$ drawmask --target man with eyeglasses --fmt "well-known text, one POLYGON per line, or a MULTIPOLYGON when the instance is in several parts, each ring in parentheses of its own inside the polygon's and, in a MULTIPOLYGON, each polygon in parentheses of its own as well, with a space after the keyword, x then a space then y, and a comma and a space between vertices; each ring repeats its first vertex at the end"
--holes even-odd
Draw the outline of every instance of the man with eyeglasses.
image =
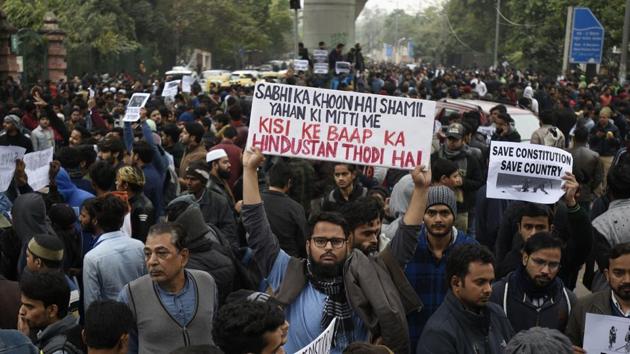
POLYGON ((574 345, 574 353, 586 353, 581 347, 583 343, 586 318, 586 313, 593 313, 603 315, 621 317, 626 319, 630 318, 630 243, 621 243, 613 247, 609 255, 609 260, 608 267, 604 270, 604 274, 608 282, 610 289, 599 291, 579 299, 571 313, 566 330, 567 335, 574 345))
POLYGON ((564 285, 561 279, 557 276, 559 272, 562 253, 562 241, 546 231, 532 235, 525 243, 523 247, 522 262, 516 270, 493 284, 492 294, 490 300, 503 308, 515 332, 528 329, 537 326, 555 329, 564 332, 570 313, 576 302, 576 296, 568 289, 564 285))
POLYGON ((244 152, 243 199, 242 217, 244 226, 249 235, 248 242, 254 253, 254 257, 265 280, 262 285, 284 306, 287 320, 291 324, 285 349, 288 354, 297 352, 318 337, 329 325, 333 319, 337 318, 332 353, 341 353, 346 346, 355 341, 378 340, 396 352, 410 352, 411 347, 405 315, 410 308, 407 299, 402 297, 393 273, 397 273, 414 296, 413 290, 405 280, 401 269, 413 255, 426 199, 427 187, 430 182, 430 170, 418 166, 412 173, 414 185, 410 204, 396 234, 386 249, 376 257, 366 255, 360 250, 349 246, 351 230, 341 213, 325 212, 315 218, 311 235, 307 236, 306 245, 307 260, 291 257, 280 249, 278 241, 273 235, 263 207, 258 184, 257 169, 265 159, 259 148, 252 148, 244 152))
POLYGON ((127 284, 119 294, 118 300, 127 304, 131 310, 135 321, 135 328, 130 332, 128 353, 167 353, 182 347, 213 344, 211 335, 213 319, 218 303, 217 289, 213 278, 205 271, 185 269, 189 258, 189 251, 186 247, 186 232, 176 223, 163 223, 152 226, 148 234, 144 248, 144 259, 149 273, 127 284))

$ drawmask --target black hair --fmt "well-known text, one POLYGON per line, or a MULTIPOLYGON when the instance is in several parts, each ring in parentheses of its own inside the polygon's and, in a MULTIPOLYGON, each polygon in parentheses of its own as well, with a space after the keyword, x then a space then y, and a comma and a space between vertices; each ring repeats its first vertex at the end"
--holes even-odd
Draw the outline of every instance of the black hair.
POLYGON ((550 125, 554 125, 555 118, 553 112, 550 110, 544 110, 539 113, 539 120, 544 124, 550 125))
POLYGON ((497 110, 501 113, 507 113, 507 109, 505 105, 500 104, 495 106, 490 109, 490 113, 491 113, 496 110, 497 110))
POLYGON ((255 302, 243 301, 224 305, 219 311, 217 316, 214 320, 212 333, 215 343, 226 353, 234 354, 259 353, 267 344, 264 338, 265 333, 272 332, 276 330, 285 323, 285 313, 278 307, 265 302, 255 302))
POLYGON ((610 260, 616 259, 622 256, 630 254, 630 242, 624 242, 626 243, 621 243, 614 246, 611 250, 609 257, 610 260))
POLYGON ((230 124, 229 123, 229 119, 230 119, 226 114, 222 113, 221 113, 214 116, 213 119, 214 120, 224 125, 230 124))
POLYGON ((70 169, 75 169, 79 167, 81 160, 78 151, 75 147, 67 146, 65 147, 61 147, 58 151, 56 155, 56 159, 60 162, 61 166, 62 167, 67 170, 70 169))
POLYGON ((83 144, 84 142, 83 140, 88 139, 92 137, 91 133, 84 127, 80 125, 75 125, 72 130, 76 130, 77 131, 81 134, 82 139, 83 144))
POLYGON ((178 251, 180 251, 186 247, 186 231, 180 224, 172 222, 167 222, 165 223, 160 223, 152 225, 149 229, 147 238, 157 235, 165 234, 169 234, 171 239, 171 243, 175 246, 178 251))
POLYGON ((432 161, 431 166, 432 182, 435 183, 439 182, 442 176, 450 177, 453 173, 459 170, 459 166, 450 160, 439 158, 432 161))
POLYGON ((352 173, 356 171, 356 166, 353 164, 348 163, 344 162, 334 162, 333 166, 333 170, 336 166, 340 165, 344 165, 347 166, 348 170, 352 173))
POLYGON ((118 344, 122 335, 129 334, 134 325, 134 321, 132 312, 126 304, 112 300, 97 300, 90 304, 85 314, 85 321, 84 332, 86 345, 90 348, 97 349, 112 349, 118 344))
POLYGON ((226 138, 232 139, 237 136, 237 130, 233 127, 232 126, 228 126, 223 133, 223 136, 226 138))
POLYGON ((172 123, 164 126, 163 125, 162 131, 166 136, 170 137, 172 141, 177 142, 179 138, 181 132, 177 125, 172 123))
POLYGON ((351 232, 361 225, 365 225, 376 219, 382 219, 384 212, 381 203, 375 197, 365 196, 366 197, 361 197, 350 203, 348 203, 341 208, 342 214, 346 221, 351 232))
POLYGON ((85 144, 87 145, 82 145, 76 146, 79 158, 79 162, 85 162, 86 166, 90 166, 96 161, 97 155, 96 151, 94 150, 93 145, 89 145, 85 144))
POLYGON ((574 134, 574 138, 575 142, 580 143, 584 143, 588 142, 588 138, 589 134, 588 130, 584 127, 579 127, 575 129, 574 134))
POLYGON ((51 271, 47 272, 24 272, 20 281, 20 290, 23 296, 36 301, 42 301, 45 307, 56 305, 58 309, 58 319, 62 319, 67 315, 70 298, 70 289, 66 280, 64 273, 57 271, 51 271))
POLYGON ((446 265, 446 275, 447 283, 450 287, 451 279, 456 276, 463 280, 469 272, 469 267, 470 263, 477 262, 484 264, 494 264, 494 257, 490 250, 485 246, 477 244, 463 244, 456 247, 449 256, 446 265))
POLYGON ((124 144, 120 139, 113 137, 105 137, 98 145, 98 147, 99 151, 110 152, 114 153, 115 154, 122 154, 125 149, 124 144))
POLYGON ((607 182, 608 188, 614 199, 625 199, 630 198, 630 162, 625 161, 615 165, 611 167, 608 173, 607 178, 607 182))
POLYGON ((561 249, 563 248, 563 242, 558 238, 554 236, 548 232, 538 232, 527 239, 523 246, 523 252, 528 255, 529 255, 542 249, 556 248, 561 249))
POLYGON ((509 115, 510 114, 500 112, 497 116, 497 117, 495 118, 500 119, 509 124, 510 123, 514 122, 513 118, 509 115))
POLYGON ((538 217, 542 216, 547 217, 549 226, 551 226, 553 222, 554 214, 552 209, 547 205, 529 202, 526 202, 520 209, 517 220, 519 224, 524 216, 531 217, 538 217))
POLYGON ((95 218, 96 216, 96 212, 95 205, 97 201, 97 197, 92 197, 94 198, 89 198, 84 200, 81 206, 81 209, 85 209, 91 218, 95 218))
POLYGON ((91 180, 98 188, 104 191, 111 191, 113 188, 116 176, 116 172, 115 168, 106 161, 98 161, 91 165, 88 173, 91 180))
POLYGON ((345 238, 347 239, 350 233, 350 229, 348 224, 342 214, 338 212, 324 211, 313 217, 310 226, 310 231, 308 237, 309 240, 312 236, 314 227, 320 222, 326 222, 342 227, 345 238))
POLYGON ((128 207, 126 203, 119 198, 111 194, 106 194, 96 198, 96 201, 94 205, 95 215, 97 221, 97 225, 105 232, 113 232, 118 230, 123 226, 124 218, 128 211, 128 207))
POLYGON ((152 162, 154 158, 154 151, 151 145, 147 142, 143 140, 135 141, 132 146, 132 150, 134 154, 137 154, 139 158, 143 163, 148 164, 152 162))
POLYGON ((268 173, 269 179, 269 185, 273 187, 283 188, 287 186, 291 178, 293 178, 293 174, 291 168, 289 164, 281 160, 277 161, 270 169, 268 173))
POLYGON ((194 138, 197 143, 200 143, 204 134, 205 134, 203 127, 201 124, 194 122, 188 122, 185 124, 185 128, 189 135, 190 135, 194 138))

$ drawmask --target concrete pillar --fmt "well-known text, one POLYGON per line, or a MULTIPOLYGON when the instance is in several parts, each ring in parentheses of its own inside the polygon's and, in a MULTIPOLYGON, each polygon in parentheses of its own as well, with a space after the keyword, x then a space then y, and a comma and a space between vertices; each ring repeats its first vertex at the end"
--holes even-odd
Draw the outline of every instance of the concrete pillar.
POLYGON ((355 21, 364 7, 367 0, 304 0, 303 13, 303 41, 308 49, 315 49, 320 41, 324 41, 328 49, 332 48, 338 43, 344 43, 347 49, 355 43, 355 21))
POLYGON ((44 23, 39 33, 47 39, 47 63, 48 79, 55 82, 61 79, 66 79, 66 74, 67 64, 65 60, 67 53, 63 42, 66 36, 65 32, 60 29, 58 24, 58 20, 52 12, 48 12, 44 18, 44 23))
POLYGON ((8 23, 6 17, 2 11, 0 11, 0 80, 5 80, 9 75, 15 80, 19 81, 18 72, 18 65, 16 55, 11 52, 11 35, 16 33, 16 29, 8 23))

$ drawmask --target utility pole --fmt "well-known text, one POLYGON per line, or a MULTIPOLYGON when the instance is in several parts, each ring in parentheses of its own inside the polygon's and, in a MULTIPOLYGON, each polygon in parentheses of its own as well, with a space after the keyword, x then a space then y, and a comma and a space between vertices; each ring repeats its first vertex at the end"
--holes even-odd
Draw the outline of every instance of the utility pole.
POLYGON ((501 0, 497 0, 496 7, 496 17, 495 34, 494 51, 493 64, 495 71, 497 70, 498 66, 498 45, 499 41, 500 21, 500 8, 501 0))
POLYGON ((619 81, 621 85, 626 81, 627 67, 628 40, 629 35, 630 25, 630 0, 626 0, 624 21, 620 61, 619 70, 619 81))
POLYGON ((298 34, 298 11, 301 7, 300 0, 290 0, 290 9, 294 9, 294 49, 295 59, 299 59, 299 54, 298 41, 299 43, 298 34))
POLYGON ((573 24, 573 7, 569 6, 567 10, 567 18, 565 32, 564 52, 563 55, 562 76, 566 75, 567 71, 569 67, 569 53, 571 44, 571 40, 573 24))

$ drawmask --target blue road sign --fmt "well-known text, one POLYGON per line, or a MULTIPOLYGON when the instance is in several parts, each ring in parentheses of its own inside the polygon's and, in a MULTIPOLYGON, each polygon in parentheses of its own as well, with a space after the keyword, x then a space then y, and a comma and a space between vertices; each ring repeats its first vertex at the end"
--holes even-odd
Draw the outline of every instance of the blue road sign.
POLYGON ((570 63, 585 64, 600 64, 602 59, 604 36, 604 28, 588 7, 575 7, 573 14, 573 23, 571 35, 571 44, 569 56, 570 63))

